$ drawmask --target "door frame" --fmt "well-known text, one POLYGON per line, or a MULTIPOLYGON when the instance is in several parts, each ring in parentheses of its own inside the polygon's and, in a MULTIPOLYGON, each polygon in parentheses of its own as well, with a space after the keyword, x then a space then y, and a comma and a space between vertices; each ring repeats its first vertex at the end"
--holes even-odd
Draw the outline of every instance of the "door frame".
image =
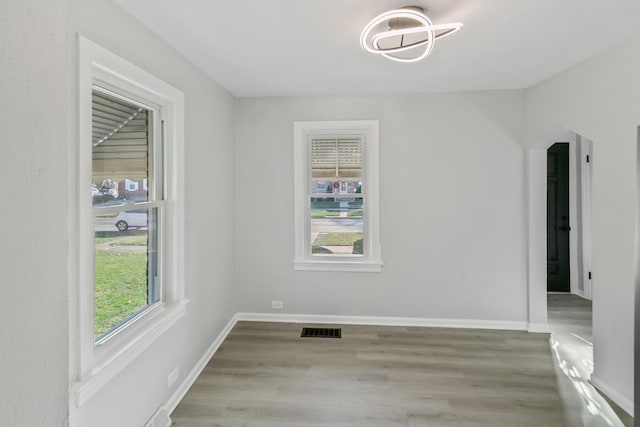
MULTIPOLYGON (((546 245, 547 245, 546 236, 547 225, 546 221, 547 179, 547 149, 557 141, 568 141, 575 140, 577 134, 566 129, 558 128, 550 129, 543 142, 529 147, 526 151, 525 162, 527 183, 528 223, 528 261, 527 276, 528 298, 528 324, 527 331, 532 332, 549 332, 547 320, 546 245)), ((585 281, 585 291, 588 287, 589 298, 592 294, 592 281, 585 281)), ((574 248, 574 252, 570 255, 571 259, 576 259, 577 253, 577 243, 569 246, 574 248)), ((570 176, 570 194, 572 185, 575 193, 575 168, 573 174, 573 184, 570 176)), ((588 252, 588 265, 591 265, 591 245, 589 245, 588 252)), ((589 224, 591 215, 591 202, 587 205, 589 224)), ((592 148, 590 148, 590 155, 592 160, 592 148)), ((576 212, 575 203, 572 210, 576 212)), ((589 242, 591 234, 589 227, 589 242)))
POLYGON ((591 213, 592 199, 592 172, 593 150, 593 142, 585 137, 578 135, 577 137, 580 142, 581 152, 579 153, 582 164, 581 171, 581 224, 582 244, 578 249, 582 249, 582 259, 583 291, 576 293, 589 300, 593 300, 592 285, 592 280, 589 276, 591 271, 592 247, 591 213), (587 163, 587 156, 590 158, 587 163))

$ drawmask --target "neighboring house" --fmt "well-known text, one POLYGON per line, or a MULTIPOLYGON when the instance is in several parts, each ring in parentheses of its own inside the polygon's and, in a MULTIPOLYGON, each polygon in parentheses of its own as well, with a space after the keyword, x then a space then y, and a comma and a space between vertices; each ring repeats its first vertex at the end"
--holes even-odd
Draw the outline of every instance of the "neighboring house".
POLYGON ((120 198, 128 200, 146 200, 148 192, 147 189, 147 179, 145 178, 138 180, 131 180, 126 178, 118 183, 118 191, 120 198))
POLYGON ((97 93, 92 96, 93 121, 92 126, 93 159, 92 166, 94 182, 99 183, 108 180, 118 182, 114 197, 129 200, 146 200, 148 179, 142 174, 147 170, 148 124, 150 119, 148 111, 142 108, 132 109, 126 101, 120 101, 103 94, 97 93), (122 147, 127 147, 124 152, 122 147))

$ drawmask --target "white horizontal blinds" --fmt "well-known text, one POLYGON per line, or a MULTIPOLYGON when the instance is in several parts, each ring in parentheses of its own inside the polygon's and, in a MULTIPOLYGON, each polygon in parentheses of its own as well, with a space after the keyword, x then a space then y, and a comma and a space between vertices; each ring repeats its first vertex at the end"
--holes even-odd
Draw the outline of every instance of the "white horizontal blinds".
POLYGON ((311 140, 311 158, 312 180, 358 181, 362 180, 362 138, 315 138, 311 140))

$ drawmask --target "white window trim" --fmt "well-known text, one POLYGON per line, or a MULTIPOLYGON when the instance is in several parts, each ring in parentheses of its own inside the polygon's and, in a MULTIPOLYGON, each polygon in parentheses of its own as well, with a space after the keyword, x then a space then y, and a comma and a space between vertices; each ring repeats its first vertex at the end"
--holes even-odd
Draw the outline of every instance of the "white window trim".
POLYGON ((75 260, 74 280, 70 292, 70 412, 79 407, 132 362, 159 337, 184 315, 189 301, 185 296, 184 239, 184 99, 183 93, 140 68, 85 38, 78 36, 78 131, 75 149, 78 157, 75 175, 70 180, 72 198, 77 208, 77 227, 72 228, 70 239, 71 259, 75 260), (151 104, 158 106, 159 118, 165 122, 164 136, 165 162, 165 217, 162 240, 164 284, 161 301, 107 339, 96 343, 93 330, 94 318, 93 264, 94 244, 93 231, 94 213, 90 199, 86 197, 88 183, 92 182, 92 146, 85 141, 91 141, 92 121, 91 87, 96 83, 111 85, 121 94, 132 94, 134 99, 142 97, 151 104))
POLYGON ((355 121, 294 121, 294 181, 295 203, 294 223, 295 229, 295 249, 294 270, 354 272, 380 272, 382 267, 379 226, 379 136, 377 120, 359 120, 355 121), (310 215, 308 202, 310 187, 310 137, 346 137, 348 136, 360 136, 364 137, 363 158, 363 167, 365 192, 364 203, 364 256, 319 256, 310 254, 310 215))

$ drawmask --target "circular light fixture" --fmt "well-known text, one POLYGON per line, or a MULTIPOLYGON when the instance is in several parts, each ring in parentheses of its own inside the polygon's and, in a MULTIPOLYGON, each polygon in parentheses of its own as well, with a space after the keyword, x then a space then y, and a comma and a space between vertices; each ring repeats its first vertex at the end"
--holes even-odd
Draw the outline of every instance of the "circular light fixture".
POLYGON ((449 35, 459 30, 464 25, 460 23, 454 23, 433 25, 432 21, 427 17, 422 8, 412 6, 386 12, 376 17, 368 23, 361 34, 360 41, 362 48, 368 52, 378 54, 395 61, 404 62, 414 62, 424 59, 432 52, 435 40, 449 35))

